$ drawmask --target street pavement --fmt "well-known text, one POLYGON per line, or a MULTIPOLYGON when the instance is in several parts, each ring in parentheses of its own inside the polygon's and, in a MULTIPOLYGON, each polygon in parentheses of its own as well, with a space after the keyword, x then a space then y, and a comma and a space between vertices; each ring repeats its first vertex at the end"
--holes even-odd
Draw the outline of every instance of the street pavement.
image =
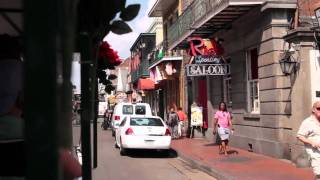
POLYGON ((174 140, 171 146, 177 153, 180 158, 201 169, 220 180, 313 180, 314 178, 311 168, 297 168, 294 164, 286 162, 282 160, 274 158, 232 147, 229 150, 227 156, 218 154, 218 146, 204 139, 195 139, 183 138, 185 139, 174 140))
MULTIPOLYGON (((149 180, 216 180, 216 179, 193 166, 179 158, 174 150, 170 151, 169 155, 158 151, 140 150, 131 151, 127 156, 120 156, 119 149, 114 147, 114 139, 111 135, 111 131, 109 130, 105 131, 98 127, 98 167, 92 171, 92 180, 126 180, 130 179, 149 180)), ((78 137, 80 126, 74 126, 74 141, 78 142, 79 135, 78 137)))

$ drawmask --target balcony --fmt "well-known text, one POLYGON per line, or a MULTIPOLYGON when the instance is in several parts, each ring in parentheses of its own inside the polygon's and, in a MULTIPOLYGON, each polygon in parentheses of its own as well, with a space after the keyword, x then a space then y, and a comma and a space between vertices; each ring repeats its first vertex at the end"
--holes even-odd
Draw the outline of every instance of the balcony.
POLYGON ((200 36, 205 37, 213 34, 219 30, 225 28, 233 21, 239 17, 246 13, 254 7, 263 4, 263 0, 201 0, 195 0, 190 6, 186 8, 182 14, 168 29, 168 45, 169 51, 179 45, 186 43, 186 38, 190 36, 200 36))
POLYGON ((167 41, 164 41, 156 47, 149 55, 149 69, 153 68, 154 67, 164 61, 169 61, 182 60, 182 57, 183 53, 179 50, 168 50, 167 41), (164 56, 160 57, 158 55, 162 49, 163 53, 163 55, 164 56))
POLYGON ((149 72, 148 68, 149 64, 148 61, 144 60, 145 61, 142 61, 140 65, 139 65, 135 71, 131 72, 131 82, 136 82, 140 79, 138 78, 144 78, 149 77, 149 72))

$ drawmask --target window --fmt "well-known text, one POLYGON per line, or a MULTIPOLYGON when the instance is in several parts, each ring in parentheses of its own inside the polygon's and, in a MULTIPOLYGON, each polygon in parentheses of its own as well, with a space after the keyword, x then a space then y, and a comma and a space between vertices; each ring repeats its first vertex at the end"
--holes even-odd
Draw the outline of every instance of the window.
POLYGON ((146 107, 143 105, 137 105, 135 109, 135 114, 140 115, 145 115, 146 111, 146 107))
POLYGON ((131 126, 164 126, 161 120, 157 118, 131 118, 130 123, 131 126))
MULTIPOLYGON (((232 108, 232 104, 231 89, 232 91, 231 84, 231 76, 230 74, 223 77, 223 100, 226 104, 228 109, 231 109, 232 108)), ((232 59, 228 58, 226 59, 226 63, 230 64, 231 60, 232 59)))
POLYGON ((247 86, 248 108, 248 112, 253 113, 260 113, 260 107, 259 94, 258 67, 258 53, 257 48, 253 48, 255 49, 250 49, 247 53, 247 86))
POLYGON ((223 80, 224 98, 224 102, 226 102, 228 109, 232 108, 232 104, 231 91, 231 75, 228 75, 224 77, 223 80))
POLYGON ((123 109, 123 114, 133 114, 133 106, 131 105, 123 105, 122 111, 123 109))

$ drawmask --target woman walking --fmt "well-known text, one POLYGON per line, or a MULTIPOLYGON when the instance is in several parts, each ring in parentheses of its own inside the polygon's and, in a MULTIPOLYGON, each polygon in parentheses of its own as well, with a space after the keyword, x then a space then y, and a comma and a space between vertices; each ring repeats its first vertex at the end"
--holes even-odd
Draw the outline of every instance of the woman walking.
POLYGON ((213 134, 216 134, 217 131, 220 139, 220 142, 218 142, 219 146, 219 154, 223 154, 227 155, 227 148, 229 140, 229 138, 232 128, 231 115, 227 110, 226 104, 223 102, 222 101, 219 105, 219 109, 215 114, 214 119, 213 134))

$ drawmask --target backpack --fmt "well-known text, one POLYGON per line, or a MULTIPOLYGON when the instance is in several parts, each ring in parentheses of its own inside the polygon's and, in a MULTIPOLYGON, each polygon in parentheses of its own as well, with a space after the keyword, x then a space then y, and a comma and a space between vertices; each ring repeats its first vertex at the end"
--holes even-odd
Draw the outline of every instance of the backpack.
POLYGON ((168 116, 168 119, 167 124, 170 126, 174 126, 178 125, 179 118, 177 114, 178 113, 173 112, 173 113, 170 112, 168 116))

